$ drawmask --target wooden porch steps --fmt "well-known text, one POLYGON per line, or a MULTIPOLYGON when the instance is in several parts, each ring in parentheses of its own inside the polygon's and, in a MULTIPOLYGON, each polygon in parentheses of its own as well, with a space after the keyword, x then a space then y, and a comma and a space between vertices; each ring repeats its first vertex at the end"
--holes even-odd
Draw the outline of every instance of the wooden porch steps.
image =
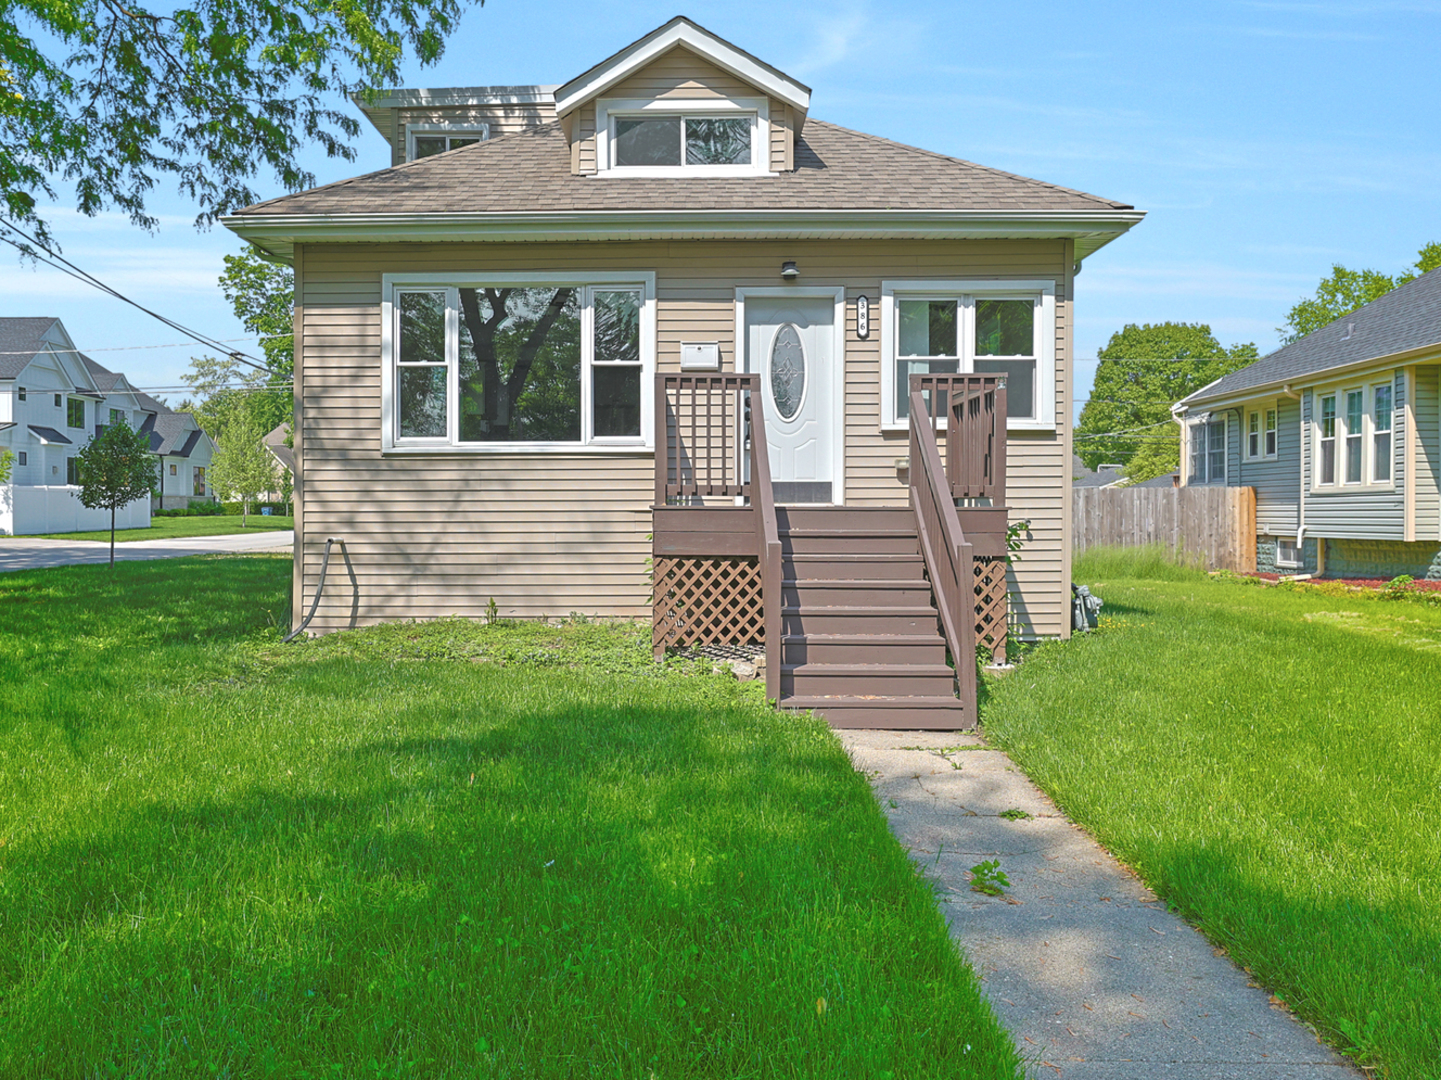
POLYGON ((779 706, 784 709, 814 710, 835 727, 948 730, 975 725, 956 693, 955 673, 946 662, 946 650, 920 552, 914 514, 908 507, 891 509, 821 508, 776 508, 782 553, 782 639, 779 706))

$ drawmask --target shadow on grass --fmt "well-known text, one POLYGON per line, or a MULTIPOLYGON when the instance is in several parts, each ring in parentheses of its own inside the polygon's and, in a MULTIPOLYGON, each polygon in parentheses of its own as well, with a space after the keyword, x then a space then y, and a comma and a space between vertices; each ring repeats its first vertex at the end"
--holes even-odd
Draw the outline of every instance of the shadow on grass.
MULTIPOLYGON (((979 1002, 973 980, 955 955, 928 892, 890 836, 865 783, 820 725, 720 708, 713 714, 651 706, 554 710, 494 709, 467 732, 375 738, 322 753, 300 779, 247 783, 232 796, 179 805, 155 801, 96 823, 94 832, 6 853, 0 989, 8 1037, 0 1047, 0 1072, 18 1077, 210 1071, 218 1075, 646 1074, 647 1070, 719 1076, 934 1070, 1014 1076, 1014 1051, 979 1002)), ((426 729, 431 718, 400 712, 390 726, 426 729)))

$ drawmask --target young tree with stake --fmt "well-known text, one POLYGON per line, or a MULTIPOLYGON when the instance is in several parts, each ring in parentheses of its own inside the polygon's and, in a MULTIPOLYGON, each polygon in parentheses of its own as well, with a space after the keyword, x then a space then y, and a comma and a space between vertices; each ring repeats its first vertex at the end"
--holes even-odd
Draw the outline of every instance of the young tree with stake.
POLYGON ((78 496, 84 506, 91 509, 110 509, 111 518, 110 567, 114 567, 115 533, 115 512, 137 499, 150 497, 155 481, 155 461, 150 453, 148 436, 132 429, 123 419, 108 426, 77 453, 80 489, 78 496))

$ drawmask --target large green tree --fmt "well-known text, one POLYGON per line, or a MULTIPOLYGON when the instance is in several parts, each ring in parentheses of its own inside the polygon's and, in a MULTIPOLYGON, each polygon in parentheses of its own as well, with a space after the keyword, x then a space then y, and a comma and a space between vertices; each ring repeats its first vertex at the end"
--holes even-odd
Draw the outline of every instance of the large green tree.
POLYGON ((288 383, 293 373, 294 357, 293 340, 294 274, 291 268, 266 261, 251 247, 240 254, 224 256, 225 269, 219 279, 220 286, 235 315, 249 332, 258 336, 265 359, 274 376, 271 382, 288 383))
MULTIPOLYGON (((344 108, 347 93, 396 82, 409 52, 423 64, 434 63, 470 0, 194 0, 152 9, 116 0, 0 0, 0 201, 9 220, 49 243, 46 223, 37 216, 37 197, 55 199, 57 183, 73 187, 79 211, 92 215, 110 207, 126 212, 137 225, 152 229, 158 221, 145 204, 156 183, 167 177, 198 207, 198 224, 209 224, 230 210, 259 200, 258 177, 273 177, 288 192, 314 185, 314 177, 301 163, 302 150, 317 145, 329 156, 352 160, 359 123, 344 108)), ((17 240, 17 234, 0 220, 0 237, 17 240)))
POLYGON ((230 400, 221 438, 217 442, 216 451, 211 464, 210 477, 213 487, 225 497, 238 499, 242 506, 242 527, 247 527, 249 507, 263 493, 274 490, 278 487, 277 463, 261 442, 268 429, 260 418, 253 399, 237 397, 230 400))
POLYGON ((132 429, 123 419, 107 426, 76 454, 80 489, 78 496, 84 506, 91 509, 109 509, 111 521, 110 567, 114 567, 115 523, 116 510, 134 501, 151 495, 155 479, 155 459, 151 456, 148 435, 132 429))
POLYGON ((1207 324, 1168 323, 1128 325, 1113 335, 1098 355, 1100 359, 1090 397, 1082 409, 1075 436, 1076 452, 1090 469, 1105 463, 1122 464, 1130 480, 1141 481, 1172 471, 1179 466, 1179 432, 1171 419, 1170 406, 1198 389, 1258 358, 1258 349, 1250 342, 1227 348, 1221 345, 1207 324))
POLYGON ((1332 273, 1320 282, 1314 295, 1300 300, 1288 312, 1285 326, 1277 329, 1284 343, 1288 344, 1351 313, 1422 274, 1441 266, 1441 242, 1432 242, 1420 248, 1416 262, 1394 277, 1378 271, 1368 269, 1353 271, 1340 264, 1333 264, 1332 273))

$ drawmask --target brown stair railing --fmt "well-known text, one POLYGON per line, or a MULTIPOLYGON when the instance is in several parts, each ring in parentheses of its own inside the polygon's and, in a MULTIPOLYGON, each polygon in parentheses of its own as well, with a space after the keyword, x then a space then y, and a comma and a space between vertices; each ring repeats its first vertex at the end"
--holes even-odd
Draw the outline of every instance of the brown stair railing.
POLYGON ((927 376, 912 376, 910 399, 910 456, 909 485, 910 501, 916 515, 919 544, 932 585, 942 628, 955 667, 959 696, 971 721, 975 719, 977 695, 974 571, 972 545, 966 541, 939 452, 936 434, 919 381, 927 376))
POLYGON ((759 377, 754 374, 731 373, 657 374, 655 505, 728 506, 744 499, 755 515, 755 550, 761 575, 767 698, 779 698, 782 624, 781 551, 771 480, 759 377))
POLYGON ((911 376, 911 391, 921 391, 926 407, 921 414, 931 418, 933 430, 938 427, 937 420, 945 418, 945 466, 952 497, 960 499, 989 499, 993 505, 1004 505, 1006 495, 1006 376, 978 374, 926 374, 911 376))
POLYGON ((767 699, 774 701, 780 698, 780 684, 782 620, 781 549, 774 503, 760 388, 753 384, 747 394, 751 492, 751 504, 755 515, 758 557, 762 574, 762 600, 764 616, 765 675, 767 699))

